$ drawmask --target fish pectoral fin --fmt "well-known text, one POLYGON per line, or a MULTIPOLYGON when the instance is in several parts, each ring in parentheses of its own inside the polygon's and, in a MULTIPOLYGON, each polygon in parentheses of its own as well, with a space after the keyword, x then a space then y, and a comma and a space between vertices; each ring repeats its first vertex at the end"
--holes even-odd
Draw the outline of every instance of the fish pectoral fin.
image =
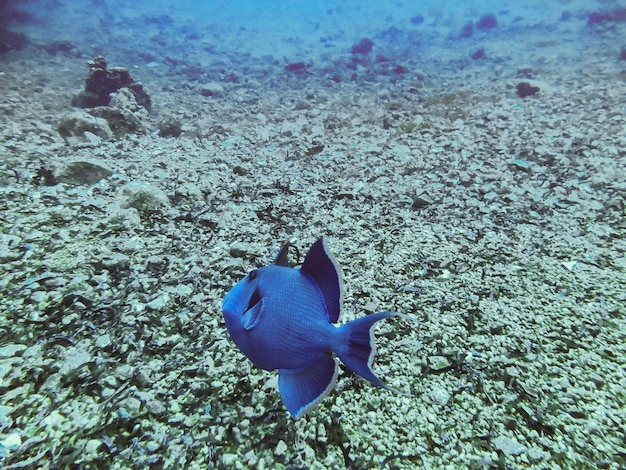
POLYGON ((255 303, 249 308, 245 311, 242 317, 242 324, 245 330, 250 330, 256 326, 262 317, 263 311, 263 302, 264 301, 260 300, 255 303))
POLYGON ((306 413, 313 408, 327 396, 334 387, 337 380, 338 368, 336 361, 331 355, 324 355, 306 370, 294 373, 284 370, 279 370, 279 390, 283 401, 288 410, 293 417, 298 418, 306 413))

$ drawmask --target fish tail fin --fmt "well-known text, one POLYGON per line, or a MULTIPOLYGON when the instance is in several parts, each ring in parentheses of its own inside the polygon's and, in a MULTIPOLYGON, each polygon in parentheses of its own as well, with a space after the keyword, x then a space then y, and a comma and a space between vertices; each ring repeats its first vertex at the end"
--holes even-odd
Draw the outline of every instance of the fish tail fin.
POLYGON ((349 322, 341 327, 347 339, 341 349, 337 354, 347 367, 353 371, 374 384, 385 388, 389 388, 386 384, 375 375, 371 368, 373 362, 376 354, 376 349, 372 329, 375 324, 379 321, 394 316, 399 316, 400 314, 392 312, 381 312, 365 316, 349 322))

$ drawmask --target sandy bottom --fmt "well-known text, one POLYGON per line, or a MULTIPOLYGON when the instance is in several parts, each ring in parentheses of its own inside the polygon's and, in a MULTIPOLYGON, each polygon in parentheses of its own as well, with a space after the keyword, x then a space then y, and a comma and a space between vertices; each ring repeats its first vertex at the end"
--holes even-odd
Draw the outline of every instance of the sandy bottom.
POLYGON ((126 25, 111 26, 113 33, 89 41, 73 36, 74 49, 51 55, 41 48, 44 32, 26 28, 31 46, 2 55, 0 66, 0 464, 5 468, 126 468, 623 468, 626 462, 626 245, 624 211, 626 172, 625 63, 618 60, 626 26, 589 28, 584 17, 536 25, 510 23, 467 39, 449 39, 434 26, 419 34, 407 26, 371 35, 377 49, 354 69, 345 67, 353 58, 340 39, 326 41, 313 60, 238 54, 236 44, 215 47, 215 38, 183 41, 175 27, 163 26, 160 45, 147 25, 126 42, 126 25), (399 311, 418 321, 394 319, 378 328, 376 372, 401 394, 377 388, 343 369, 336 390, 303 419, 293 421, 280 401, 275 373, 255 369, 230 341, 221 315, 221 299, 250 269, 269 263, 288 239, 303 253, 322 235, 345 273, 344 321, 381 310, 399 311), (57 130, 87 76, 86 61, 101 52, 112 66, 125 66, 152 96, 152 113, 120 100, 145 126, 146 132, 109 139, 90 135, 68 143, 57 130), (183 125, 180 137, 161 137, 159 129, 167 119, 183 125), (538 94, 520 99, 515 86, 523 80, 541 88, 538 94), (285 64, 304 60, 308 72, 299 75, 284 70, 285 64), (485 58, 473 61, 468 55, 485 46, 485 58), (376 51, 390 61, 375 61, 376 51))

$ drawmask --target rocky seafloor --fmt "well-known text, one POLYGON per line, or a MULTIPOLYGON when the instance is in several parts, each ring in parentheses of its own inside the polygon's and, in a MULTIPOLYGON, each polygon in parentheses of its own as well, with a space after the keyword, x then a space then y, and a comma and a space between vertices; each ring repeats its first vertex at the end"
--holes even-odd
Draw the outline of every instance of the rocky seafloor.
POLYGON ((303 54, 286 59, 235 53, 237 46, 219 48, 201 36, 181 44, 174 19, 136 17, 146 28, 159 27, 162 44, 137 28, 134 42, 126 41, 127 23, 114 23, 96 40, 88 27, 71 37, 22 22, 11 29, 24 32, 30 41, 0 55, 0 464, 5 468, 620 468, 626 464, 626 228, 624 205, 626 190, 626 62, 619 59, 626 26, 614 17, 591 23, 591 10, 574 11, 572 16, 534 25, 499 19, 498 27, 464 37, 441 35, 427 17, 418 35, 411 24, 371 32, 373 53, 359 53, 329 39, 314 61, 303 54), (376 372, 400 393, 376 388, 343 368, 336 389, 309 415, 294 422, 278 399, 276 373, 255 369, 229 339, 221 313, 221 300, 230 287, 253 268, 269 263, 288 239, 302 252, 323 235, 344 272, 344 321, 381 310, 399 311, 418 321, 394 319, 378 327, 376 372), (107 106, 72 108, 89 73, 86 63, 102 53, 110 66, 125 67, 152 97, 149 110, 126 85, 114 91, 107 106), (540 92, 521 98, 518 83, 538 88, 540 92), (419 49, 406 45, 417 37, 419 49), (470 58, 482 47, 485 56, 470 58))

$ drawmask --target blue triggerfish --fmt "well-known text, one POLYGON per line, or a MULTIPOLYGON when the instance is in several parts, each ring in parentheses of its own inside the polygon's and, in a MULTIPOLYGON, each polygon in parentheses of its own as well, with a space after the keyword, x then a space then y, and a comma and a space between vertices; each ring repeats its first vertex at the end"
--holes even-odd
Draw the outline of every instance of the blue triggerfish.
POLYGON ((341 277, 339 267, 320 237, 310 248, 301 267, 291 267, 287 262, 288 243, 280 252, 273 264, 252 271, 229 291, 223 302, 223 313, 228 331, 233 341, 255 366, 270 371, 279 369, 279 392, 287 409, 293 417, 298 418, 316 406, 334 387, 338 374, 338 365, 332 354, 339 357, 348 368, 378 386, 389 388, 373 373, 371 366, 375 355, 372 328, 377 321, 400 314, 389 312, 382 312, 368 315, 338 326, 342 300, 341 277))

